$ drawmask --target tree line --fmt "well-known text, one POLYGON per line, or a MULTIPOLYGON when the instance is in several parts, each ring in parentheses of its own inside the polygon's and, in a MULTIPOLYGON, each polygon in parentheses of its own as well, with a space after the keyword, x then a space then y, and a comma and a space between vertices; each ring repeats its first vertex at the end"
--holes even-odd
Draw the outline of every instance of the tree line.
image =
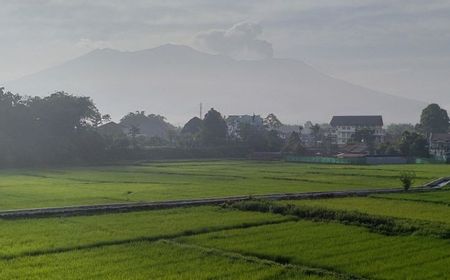
MULTIPOLYGON (((233 139, 229 137, 227 125, 222 115, 214 109, 209 110, 203 119, 193 118, 181 130, 166 122, 163 116, 146 113, 142 111, 132 112, 124 116, 118 124, 112 123, 109 115, 102 115, 89 97, 74 96, 65 92, 58 92, 45 97, 28 97, 6 91, 0 87, 0 166, 22 166, 87 163, 98 163, 111 160, 134 159, 147 156, 159 152, 154 149, 150 153, 148 147, 178 148, 175 152, 185 150, 195 151, 204 156, 208 153, 198 150, 220 150, 224 156, 235 153, 236 147, 243 153, 254 150, 279 150, 282 144, 282 140, 275 128, 280 123, 273 114, 266 118, 267 126, 257 128, 250 126, 240 127, 239 139, 233 139)), ((188 155, 195 157, 195 152, 188 155)))
POLYGON ((102 116, 89 97, 76 97, 63 92, 59 92, 46 97, 26 97, 6 91, 0 87, 0 164, 9 166, 66 162, 93 161, 103 150, 103 138, 94 130, 107 116, 102 116))
POLYGON ((410 156, 415 157, 429 157, 429 140, 432 134, 450 133, 450 120, 447 111, 439 106, 438 104, 429 104, 422 112, 420 116, 420 121, 417 125, 407 124, 392 124, 387 127, 386 141, 378 147, 378 153, 384 154, 410 156))
MULTIPOLYGON (((308 153, 302 138, 302 126, 285 126, 274 114, 270 114, 258 125, 244 122, 239 124, 235 133, 230 133, 229 126, 221 113, 212 108, 207 112, 203 118, 193 117, 180 129, 168 123, 163 116, 137 111, 125 115, 118 124, 111 122, 109 115, 102 115, 89 97, 74 96, 64 92, 58 92, 45 97, 28 97, 8 92, 0 87, 0 166, 18 166, 56 164, 97 163, 108 161, 144 158, 157 154, 163 158, 168 154, 172 157, 221 156, 244 156, 253 152, 280 152, 298 154, 308 153), (283 132, 287 127, 289 132, 283 132)), ((432 133, 446 133, 450 130, 447 112, 436 104, 432 104, 423 110, 420 123, 416 125, 400 124, 387 126, 386 142, 373 148, 374 152, 382 154, 413 156, 428 156, 427 137, 432 133)), ((327 125, 309 124, 313 148, 324 153, 332 153, 334 149, 329 136, 327 125)), ((358 131, 353 138, 354 142, 371 143, 371 131, 358 131)))

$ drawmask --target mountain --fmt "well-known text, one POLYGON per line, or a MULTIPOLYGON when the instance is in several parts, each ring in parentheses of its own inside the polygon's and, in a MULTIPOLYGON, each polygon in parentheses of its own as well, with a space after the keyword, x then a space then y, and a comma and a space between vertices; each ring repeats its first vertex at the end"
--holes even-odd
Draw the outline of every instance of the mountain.
POLYGON ((44 95, 60 90, 79 95, 91 96, 103 113, 110 113, 115 120, 127 113, 142 110, 151 113, 164 115, 173 122, 182 124, 198 113, 198 106, 200 102, 209 107, 214 107, 224 114, 265 114, 273 112, 284 122, 291 123, 308 120, 328 122, 332 115, 363 114, 383 114, 386 123, 395 122, 417 122, 421 109, 427 105, 424 103, 375 91, 327 76, 301 61, 275 58, 256 61, 239 61, 223 56, 203 53, 186 46, 172 45, 164 45, 153 49, 130 52, 125 52, 109 49, 96 50, 60 65, 6 84, 8 90, 27 95, 44 95))

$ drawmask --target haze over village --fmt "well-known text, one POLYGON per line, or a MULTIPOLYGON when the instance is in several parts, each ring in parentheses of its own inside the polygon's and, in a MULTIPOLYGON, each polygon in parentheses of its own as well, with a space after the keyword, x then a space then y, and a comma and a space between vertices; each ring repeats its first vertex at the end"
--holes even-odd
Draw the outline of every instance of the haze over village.
POLYGON ((24 95, 44 95, 63 90, 73 94, 91 96, 98 107, 117 121, 126 113, 138 110, 163 115, 172 123, 181 126, 198 111, 198 104, 219 109, 224 115, 276 113, 287 124, 302 124, 307 121, 328 122, 332 115, 352 115, 382 114, 386 123, 415 123, 419 121, 416 111, 434 101, 446 109, 449 105, 447 96, 450 52, 447 47, 450 40, 445 31, 449 23, 444 11, 450 8, 444 1, 434 1, 424 10, 418 2, 399 5, 384 1, 369 1, 365 2, 345 1, 340 5, 309 1, 282 5, 264 1, 254 4, 223 5, 204 2, 200 6, 194 1, 187 1, 179 6, 160 4, 156 14, 153 5, 142 1, 135 1, 135 5, 126 6, 116 1, 100 4, 75 2, 70 4, 57 1, 44 1, 40 4, 18 4, 6 3, 0 13, 9 31, 0 34, 3 43, 0 49, 3 67, 0 74, 7 89, 24 95), (229 16, 215 19, 207 16, 213 10, 229 16), (46 15, 62 23, 57 26, 52 24, 46 15), (150 11, 153 17, 148 17, 144 11, 150 11), (184 105, 178 107, 174 100, 184 105), (420 17, 420 23, 412 20, 420 17))
POLYGON ((158 279, 327 280, 377 279, 450 280, 450 63, 450 0, 338 0, 271 1, 267 0, 129 0, 0 0, 0 279, 84 279, 158 279))

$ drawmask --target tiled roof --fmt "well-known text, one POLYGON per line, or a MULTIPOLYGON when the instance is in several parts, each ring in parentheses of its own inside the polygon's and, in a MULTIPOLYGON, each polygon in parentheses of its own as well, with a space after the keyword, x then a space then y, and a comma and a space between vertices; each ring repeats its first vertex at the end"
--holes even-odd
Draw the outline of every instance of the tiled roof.
POLYGON ((448 133, 433 133, 431 136, 431 141, 435 141, 450 142, 450 134, 448 133))
POLYGON ((366 116, 333 116, 333 117, 330 123, 333 126, 383 126, 383 121, 382 116, 378 115, 368 115, 366 116))

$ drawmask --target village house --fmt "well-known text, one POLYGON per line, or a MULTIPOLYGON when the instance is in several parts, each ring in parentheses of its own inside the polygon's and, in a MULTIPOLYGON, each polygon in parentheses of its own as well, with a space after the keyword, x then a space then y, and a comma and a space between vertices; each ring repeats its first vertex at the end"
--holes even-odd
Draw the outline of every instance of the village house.
POLYGON ((373 131, 373 135, 375 138, 375 143, 382 143, 384 140, 385 133, 383 129, 383 120, 382 116, 378 115, 367 115, 365 116, 333 116, 330 124, 332 128, 331 133, 333 140, 334 144, 341 145, 346 145, 352 138, 358 130, 367 129, 373 131))
POLYGON ((432 133, 429 137, 429 151, 430 155, 436 158, 441 159, 446 159, 450 158, 450 134, 448 133, 432 133))

